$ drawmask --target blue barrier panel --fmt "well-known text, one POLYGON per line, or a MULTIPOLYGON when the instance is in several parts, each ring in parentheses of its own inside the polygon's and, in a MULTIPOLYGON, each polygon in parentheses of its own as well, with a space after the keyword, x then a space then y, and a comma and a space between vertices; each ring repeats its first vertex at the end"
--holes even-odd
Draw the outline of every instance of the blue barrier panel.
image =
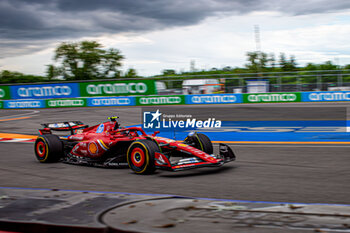
POLYGON ((335 91, 337 92, 330 91, 327 91, 323 92, 303 92, 302 95, 302 101, 305 102, 312 102, 331 101, 350 101, 350 91, 335 91))
POLYGON ((223 141, 231 143, 242 142, 288 142, 286 143, 295 142, 350 142, 350 135, 347 131, 347 126, 349 122, 342 120, 336 120, 334 121, 222 121, 221 127, 215 128, 188 128, 186 129, 178 127, 172 128, 172 130, 145 129, 146 133, 150 134, 157 130, 161 131, 157 136, 172 138, 176 137, 176 140, 183 140, 191 132, 195 131, 199 133, 203 133, 209 137, 213 141, 223 141))
POLYGON ((3 101, 4 106, 2 106, 6 109, 11 109, 28 108, 44 108, 46 107, 45 100, 7 100, 3 101))
POLYGON ((27 85, 20 85, 10 86, 11 99, 35 99, 58 98, 69 98, 80 97, 80 92, 78 83, 65 83, 63 84, 49 84, 27 85))
POLYGON ((88 98, 87 106, 91 107, 98 106, 135 106, 135 97, 100 97, 98 98, 88 98))
POLYGON ((186 104, 223 104, 242 103, 243 101, 243 99, 242 94, 204 94, 202 95, 186 95, 186 100, 185 98, 186 104))

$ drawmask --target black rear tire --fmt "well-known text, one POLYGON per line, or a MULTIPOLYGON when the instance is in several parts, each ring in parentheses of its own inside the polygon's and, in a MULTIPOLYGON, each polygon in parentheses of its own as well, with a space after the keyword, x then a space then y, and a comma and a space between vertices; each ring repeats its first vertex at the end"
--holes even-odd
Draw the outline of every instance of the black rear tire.
POLYGON ((46 163, 57 162, 63 155, 63 144, 62 142, 57 135, 53 135, 49 134, 47 135, 43 135, 39 136, 36 140, 34 149, 37 160, 42 163, 46 163))
POLYGON ((189 136, 184 140, 185 142, 186 143, 198 149, 203 151, 208 154, 213 154, 213 146, 211 140, 205 135, 200 133, 196 133, 191 136, 189 136))
POLYGON ((129 147, 127 153, 127 161, 129 166, 131 170, 138 174, 150 174, 154 173, 156 169, 155 164, 155 153, 160 151, 158 146, 154 141, 142 139, 143 140, 138 140, 133 142, 129 147))

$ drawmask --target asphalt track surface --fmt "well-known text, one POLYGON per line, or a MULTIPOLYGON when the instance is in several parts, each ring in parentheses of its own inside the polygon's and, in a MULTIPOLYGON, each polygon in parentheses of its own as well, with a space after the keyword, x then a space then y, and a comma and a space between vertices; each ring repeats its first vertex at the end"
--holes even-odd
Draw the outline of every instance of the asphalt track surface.
MULTIPOLYGON (((0 143, 0 186, 5 187, 38 188, 73 190, 80 190, 153 194, 169 194, 194 197, 239 200, 281 202, 310 203, 350 204, 350 160, 350 145, 290 145, 230 144, 237 156, 237 160, 220 168, 205 168, 173 173, 159 170, 156 174, 146 176, 136 175, 128 169, 106 169, 71 165, 59 163, 49 164, 41 164, 35 160, 33 144, 29 143, 0 143)), ((67 120, 80 120, 91 125, 104 121, 107 116, 118 114, 122 125, 131 125, 140 123, 142 109, 135 107, 80 108, 25 110, 0 110, 0 133, 11 133, 36 134, 40 123, 67 120)), ((317 119, 321 117, 344 118, 344 113, 342 109, 347 108, 347 104, 333 104, 237 105, 226 105, 214 106, 221 108, 223 112, 234 113, 230 120, 243 119, 317 119)), ((210 114, 210 105, 204 106, 182 106, 205 115, 210 114)))

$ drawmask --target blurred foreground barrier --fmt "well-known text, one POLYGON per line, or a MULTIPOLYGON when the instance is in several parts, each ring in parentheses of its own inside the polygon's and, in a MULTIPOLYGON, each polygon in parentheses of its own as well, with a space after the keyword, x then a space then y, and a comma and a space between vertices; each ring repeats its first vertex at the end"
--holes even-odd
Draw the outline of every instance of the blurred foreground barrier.
POLYGON ((348 204, 287 203, 279 202, 229 200, 202 198, 195 198, 180 196, 157 194, 145 194, 89 191, 49 189, 16 188, 0 187, 0 232, 4 231, 33 233, 42 232, 60 232, 64 233, 77 232, 99 233, 110 232, 152 232, 156 233, 167 232, 219 232, 223 233, 240 232, 286 232, 290 233, 311 232, 349 232, 350 208, 348 204))

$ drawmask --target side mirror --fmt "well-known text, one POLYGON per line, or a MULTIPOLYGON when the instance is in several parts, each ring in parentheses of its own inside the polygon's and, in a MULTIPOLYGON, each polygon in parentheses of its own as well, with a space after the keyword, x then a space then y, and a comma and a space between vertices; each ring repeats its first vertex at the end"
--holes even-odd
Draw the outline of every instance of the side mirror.
POLYGON ((155 136, 160 133, 160 131, 156 131, 151 135, 154 136, 155 136))

